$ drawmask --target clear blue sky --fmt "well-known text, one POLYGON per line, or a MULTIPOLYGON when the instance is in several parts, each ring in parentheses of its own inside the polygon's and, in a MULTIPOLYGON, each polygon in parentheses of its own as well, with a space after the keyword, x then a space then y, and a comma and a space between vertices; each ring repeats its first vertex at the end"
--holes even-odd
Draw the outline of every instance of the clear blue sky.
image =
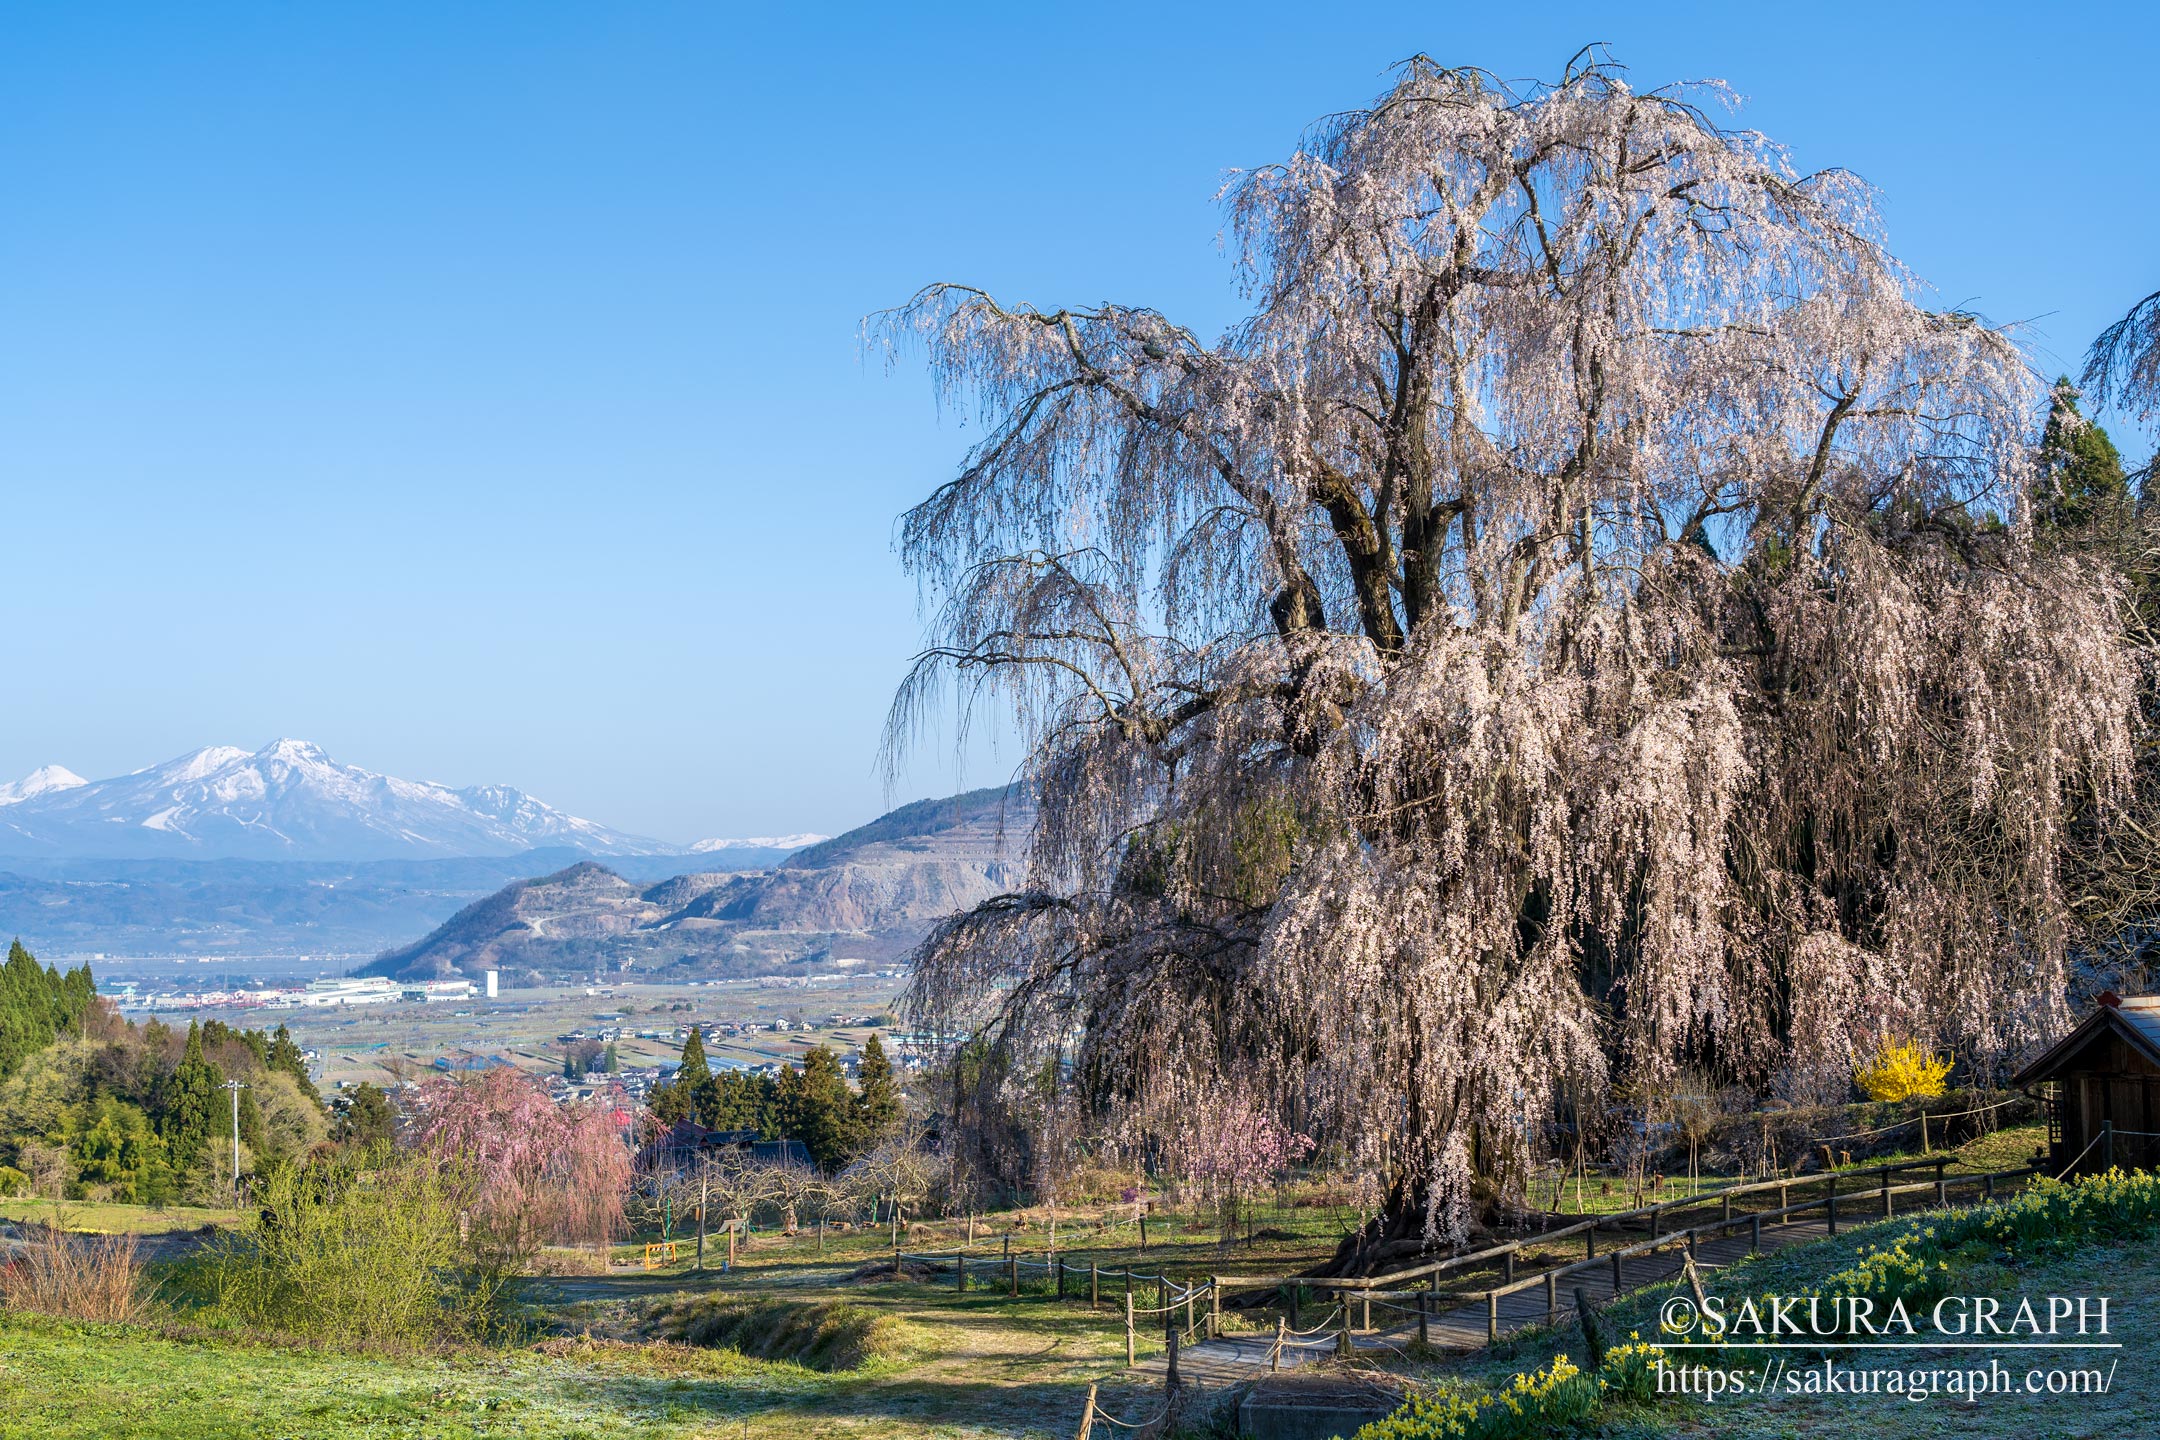
MULTIPOLYGON (((847 827, 885 806, 873 759, 885 703, 920 635, 913 593, 889 550, 895 514, 945 476, 973 432, 934 410, 924 378, 862 357, 858 321, 934 278, 964 279, 1040 302, 1149 302, 1211 334, 1236 313, 1211 196, 1224 168, 1281 158, 1307 121, 1372 98, 1391 63, 1419 50, 1515 76, 1553 75, 1584 41, 1608 41, 1642 84, 1718 75, 1750 98, 1742 118, 1792 145, 1804 166, 1848 165, 1883 188, 1894 246, 1951 301, 2034 323, 2041 362, 2069 369, 2097 329, 2160 283, 2152 6, 1417 6, 1400 11, 1254 4, 940 8, 597 4, 203 4, 9 6, 0 58, 0 453, 8 620, 0 637, 0 778, 55 761, 97 778, 206 744, 311 738, 342 759, 418 779, 510 783, 599 821, 672 839, 847 827)), ((1012 756, 919 753, 898 799, 1001 778, 1012 756)))

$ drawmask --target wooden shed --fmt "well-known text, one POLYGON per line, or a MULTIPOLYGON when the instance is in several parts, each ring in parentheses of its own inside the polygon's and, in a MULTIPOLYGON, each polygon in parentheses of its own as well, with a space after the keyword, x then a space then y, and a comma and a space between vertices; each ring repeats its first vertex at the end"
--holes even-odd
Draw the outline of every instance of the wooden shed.
POLYGON ((2131 1168, 2160 1168, 2160 995, 2122 997, 2106 992, 2096 1011, 2015 1076, 2011 1084, 2039 1095, 2047 1118, 2050 1152, 2049 1173, 2085 1174, 2106 1170, 2110 1164, 2131 1168))

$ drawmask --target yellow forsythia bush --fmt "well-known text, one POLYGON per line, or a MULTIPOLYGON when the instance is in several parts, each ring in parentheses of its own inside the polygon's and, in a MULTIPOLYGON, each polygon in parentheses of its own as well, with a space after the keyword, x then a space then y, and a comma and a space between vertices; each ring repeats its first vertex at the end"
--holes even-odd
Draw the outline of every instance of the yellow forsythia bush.
POLYGON ((1885 1038, 1873 1059, 1855 1070, 1855 1081, 1868 1099, 1879 1102, 1935 1098, 1943 1094, 1952 1063, 1937 1057, 1918 1043, 1885 1038))

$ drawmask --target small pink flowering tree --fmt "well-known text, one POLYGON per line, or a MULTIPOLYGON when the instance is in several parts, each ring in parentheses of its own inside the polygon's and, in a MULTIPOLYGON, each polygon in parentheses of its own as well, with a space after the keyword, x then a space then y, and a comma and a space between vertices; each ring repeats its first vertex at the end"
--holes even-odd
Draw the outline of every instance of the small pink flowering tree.
POLYGON ((503 1269, 513 1268, 545 1243, 582 1244, 601 1249, 624 1227, 623 1199, 630 1176, 631 1158, 611 1106, 585 1103, 557 1106, 540 1085, 513 1071, 500 1068, 462 1079, 437 1079, 424 1083, 420 1105, 424 1118, 414 1133, 415 1147, 461 1169, 469 1186, 469 1242, 477 1255, 503 1269))
POLYGON ((1313 1140, 1282 1125, 1274 1116, 1238 1094, 1214 1102, 1192 1116, 1184 1127, 1177 1153, 1185 1173, 1218 1215, 1222 1245, 1234 1243, 1245 1200, 1257 1189, 1270 1184, 1313 1149, 1313 1140))

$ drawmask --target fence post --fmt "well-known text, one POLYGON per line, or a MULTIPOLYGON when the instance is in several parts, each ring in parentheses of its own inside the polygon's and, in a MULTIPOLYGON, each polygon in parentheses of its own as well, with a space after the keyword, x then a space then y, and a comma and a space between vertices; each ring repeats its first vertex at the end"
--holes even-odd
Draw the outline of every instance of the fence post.
POLYGON ((1510 1249, 1503 1255, 1503 1284, 1512 1284, 1516 1277, 1516 1250, 1510 1249))
POLYGON ((1278 1328, 1275 1344, 1270 1353, 1270 1371, 1275 1372, 1280 1370, 1281 1356, 1286 1337, 1286 1322, 1278 1316, 1278 1328))
POLYGON ((1882 1168, 1881 1179, 1881 1184, 1884 1218, 1891 1218, 1893 1213, 1894 1199, 1891 1191, 1890 1174, 1890 1168, 1887 1164, 1882 1168))
POLYGON ((1301 1311, 1302 1283, 1294 1281, 1288 1288, 1289 1325, 1293 1329, 1299 1328, 1301 1324, 1300 1309, 1301 1311))
POLYGON ((1547 1271, 1545 1276, 1546 1288, 1548 1326, 1557 1325, 1557 1284, 1558 1268, 1547 1271))
POLYGON ((1928 1115, 1923 1107, 1920 1117, 1920 1131, 1924 1154, 1932 1154, 1928 1126, 1928 1115))
POLYGON ((1427 1290, 1418 1292, 1418 1340, 1421 1345, 1430 1345, 1429 1319, 1431 1291, 1427 1290))
POLYGON ((1586 1244, 1586 1259, 1595 1258, 1595 1240, 1597 1224, 1594 1220, 1585 1232, 1586 1244))
POLYGON ((1984 1199, 1991 1203, 1995 1198, 1994 1175, 1992 1171, 1983 1176, 1984 1199))
POLYGON ((1082 1420, 1078 1433, 1077 1440, 1089 1440, 1095 1416, 1097 1392, 1097 1383, 1090 1383, 1082 1420))
POLYGON ((1011 1297, 1018 1298, 1018 1266, 1019 1262, 1017 1257, 1008 1255, 1007 1262, 1009 1281, 1009 1293, 1011 1297))
POLYGON ((1210 1297, 1209 1338, 1219 1340, 1221 1333, 1221 1306, 1219 1277, 1210 1276, 1208 1282, 1210 1297))
POLYGON ((1339 1293, 1341 1315, 1338 1336, 1338 1353, 1345 1358, 1353 1354, 1352 1324, 1350 1298, 1347 1293, 1339 1293))
POLYGON ((1662 1203, 1658 1202, 1653 1204, 1650 1208, 1650 1239, 1655 1240, 1660 1236, 1662 1203))
POLYGON ((1179 1363, 1180 1337, 1173 1309, 1165 1309, 1165 1337, 1167 1361, 1166 1387, 1174 1391, 1180 1386, 1179 1363))
POLYGON ((955 1252, 956 1280, 956 1289, 958 1293, 964 1294, 966 1289, 966 1257, 964 1249, 955 1252))
POLYGON ((1090 1271, 1089 1301, 1091 1309, 1099 1307, 1099 1289, 1100 1271, 1099 1262, 1091 1262, 1090 1271))
POLYGON ((1616 1251, 1611 1257, 1612 1279, 1612 1291, 1614 1298, 1622 1294, 1623 1284, 1623 1256, 1616 1251))
POLYGON ((1721 1221, 1729 1224, 1732 1218, 1732 1204, 1730 1192, 1721 1195, 1722 1206, 1721 1221))
POLYGON ((1189 1332, 1194 1328, 1195 1316, 1195 1287, 1188 1284, 1184 1298, 1185 1310, 1185 1329, 1189 1332))
POLYGON ((1057 1300, 1062 1301, 1066 1298, 1066 1262, 1063 1257, 1058 1257, 1052 1261, 1055 1272, 1055 1292, 1057 1300))
POLYGON ((1488 1322, 1488 1343, 1497 1342, 1499 1335, 1499 1295, 1497 1291, 1489 1290, 1487 1294, 1488 1322))
POLYGON ((1761 1254, 1761 1217, 1759 1212, 1751 1215, 1751 1240, 1750 1253, 1761 1254))
POLYGON ((1826 1200, 1827 1234, 1834 1237, 1837 1233, 1837 1208, 1836 1171, 1829 1171, 1826 1200))
POLYGON ((1136 1364, 1133 1296, 1129 1287, 1130 1275, 1128 1271, 1128 1288, 1125 1295, 1125 1337, 1127 1364, 1129 1369, 1136 1364))

